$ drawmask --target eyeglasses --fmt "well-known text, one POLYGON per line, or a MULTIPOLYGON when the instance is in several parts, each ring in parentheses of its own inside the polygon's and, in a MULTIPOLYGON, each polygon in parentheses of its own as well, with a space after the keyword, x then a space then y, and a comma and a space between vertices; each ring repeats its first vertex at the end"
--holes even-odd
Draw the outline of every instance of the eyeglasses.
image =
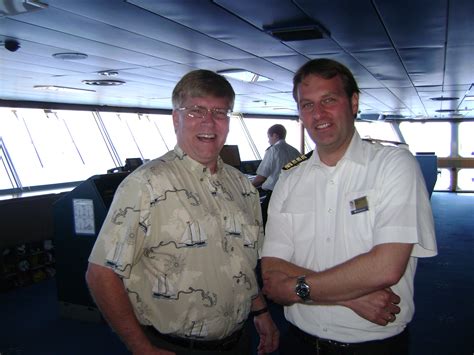
POLYGON ((213 118, 214 119, 219 121, 229 119, 233 111, 229 109, 219 108, 213 108, 209 109, 205 107, 194 105, 195 106, 175 108, 178 111, 182 111, 186 113, 186 117, 192 119, 204 119, 210 113, 213 118))

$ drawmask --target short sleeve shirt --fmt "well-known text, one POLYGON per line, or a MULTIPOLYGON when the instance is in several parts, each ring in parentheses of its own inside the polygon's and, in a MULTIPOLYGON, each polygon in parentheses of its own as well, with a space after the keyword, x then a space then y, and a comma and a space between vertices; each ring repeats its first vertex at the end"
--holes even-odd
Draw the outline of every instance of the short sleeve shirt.
POLYGON ((417 258, 432 256, 437 253, 432 212, 424 180, 417 161, 407 149, 380 145, 362 141, 356 131, 347 152, 335 167, 329 168, 321 162, 316 151, 311 157, 282 174, 275 188, 269 207, 265 241, 262 256, 277 257, 315 271, 325 270, 371 250, 374 246, 385 243, 409 243, 415 245, 406 271, 399 283, 391 287, 401 298, 401 312, 394 322, 384 327, 367 321, 348 308, 340 306, 320 306, 297 304, 285 308, 285 313, 288 320, 306 332, 324 338, 345 342, 358 342, 385 338, 400 333, 411 319, 414 313, 413 286, 417 258))
POLYGON ((247 178, 237 170, 225 164, 219 158, 217 174, 211 174, 207 168, 187 156, 178 146, 172 151, 142 166, 126 177, 117 190, 113 201, 89 259, 93 263, 109 267, 121 276, 139 322, 144 325, 152 325, 161 332, 183 337, 202 339, 220 339, 241 328, 249 313, 252 299, 258 294, 255 272, 259 246, 262 242, 261 216, 258 193, 247 178))
POLYGON ((277 142, 268 148, 261 163, 257 169, 256 174, 267 178, 262 185, 262 189, 272 191, 278 179, 283 166, 300 155, 299 151, 282 139, 277 142))

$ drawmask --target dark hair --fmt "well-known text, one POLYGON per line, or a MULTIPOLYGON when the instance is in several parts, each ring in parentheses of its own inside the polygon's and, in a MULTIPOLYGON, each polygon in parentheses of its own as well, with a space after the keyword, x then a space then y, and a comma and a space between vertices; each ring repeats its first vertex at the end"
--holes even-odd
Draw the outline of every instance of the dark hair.
POLYGON ((172 93, 172 104, 174 109, 181 107, 188 98, 195 97, 200 97, 213 96, 219 98, 228 98, 230 102, 230 108, 233 108, 235 97, 235 93, 229 82, 222 76, 212 71, 206 70, 195 70, 184 75, 176 85, 172 93))
POLYGON ((287 132, 284 126, 280 124, 275 124, 269 128, 267 133, 271 135, 276 134, 278 135, 280 139, 284 139, 286 138, 286 134, 287 132))
POLYGON ((359 93, 360 91, 353 75, 347 67, 336 61, 325 58, 321 58, 308 61, 295 74, 293 80, 293 97, 296 102, 298 102, 297 91, 298 85, 309 75, 317 75, 322 77, 325 79, 330 79, 338 75, 342 80, 346 94, 350 99, 354 93, 359 93))

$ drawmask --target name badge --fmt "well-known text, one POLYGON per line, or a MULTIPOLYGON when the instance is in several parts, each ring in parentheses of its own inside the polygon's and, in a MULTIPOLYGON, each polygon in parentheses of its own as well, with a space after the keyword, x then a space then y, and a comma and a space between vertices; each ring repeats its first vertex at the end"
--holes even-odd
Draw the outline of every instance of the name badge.
POLYGON ((352 201, 350 201, 350 207, 351 213, 352 215, 367 211, 369 210, 367 196, 365 196, 356 199, 352 201))

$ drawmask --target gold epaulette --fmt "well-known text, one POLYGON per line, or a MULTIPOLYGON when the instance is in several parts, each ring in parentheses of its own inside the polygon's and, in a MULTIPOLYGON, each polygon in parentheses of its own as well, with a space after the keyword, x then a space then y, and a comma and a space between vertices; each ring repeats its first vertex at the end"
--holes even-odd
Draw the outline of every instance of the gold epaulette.
POLYGON ((304 155, 302 155, 291 161, 285 165, 284 166, 282 169, 284 170, 288 170, 298 165, 302 162, 310 158, 313 152, 313 151, 310 152, 304 155))

